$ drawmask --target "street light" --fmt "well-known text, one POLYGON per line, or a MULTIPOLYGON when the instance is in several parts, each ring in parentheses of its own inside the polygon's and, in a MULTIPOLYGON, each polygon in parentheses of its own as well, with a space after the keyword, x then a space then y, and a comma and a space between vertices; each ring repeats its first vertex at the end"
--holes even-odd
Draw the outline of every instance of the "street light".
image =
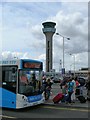
POLYGON ((74 78, 75 76, 75 63, 76 59, 75 61, 75 55, 73 54, 69 54, 72 55, 74 58, 74 78))
POLYGON ((64 38, 67 38, 65 39, 70 40, 70 38, 65 37, 58 33, 55 34, 58 35, 62 37, 63 39, 63 69, 64 67, 64 38))
POLYGON ((72 64, 70 64, 70 72, 71 70, 72 64))

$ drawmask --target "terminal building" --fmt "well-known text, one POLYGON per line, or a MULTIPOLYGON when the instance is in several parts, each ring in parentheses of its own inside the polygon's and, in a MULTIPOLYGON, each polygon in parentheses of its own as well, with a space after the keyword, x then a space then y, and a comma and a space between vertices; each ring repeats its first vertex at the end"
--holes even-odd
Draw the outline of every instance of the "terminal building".
MULTIPOLYGON (((90 74, 90 70, 87 68, 82 68, 79 70, 75 71, 75 76, 86 77, 88 77, 90 74)), ((55 70, 53 70, 49 72, 45 72, 45 74, 48 78, 48 76, 51 77, 52 76, 57 77, 61 77, 62 75, 63 74, 59 72, 55 72, 55 70)), ((68 70, 67 72, 66 70, 65 75, 65 76, 69 76, 71 74, 74 74, 74 70, 73 72, 72 70, 70 74, 68 70)))

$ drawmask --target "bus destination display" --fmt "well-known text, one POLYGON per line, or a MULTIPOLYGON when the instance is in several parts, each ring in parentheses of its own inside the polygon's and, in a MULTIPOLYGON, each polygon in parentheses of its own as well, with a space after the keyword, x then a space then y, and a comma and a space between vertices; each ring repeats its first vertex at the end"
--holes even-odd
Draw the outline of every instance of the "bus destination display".
POLYGON ((34 63, 30 62, 32 63, 28 62, 24 62, 23 65, 24 68, 41 68, 41 63, 34 63))

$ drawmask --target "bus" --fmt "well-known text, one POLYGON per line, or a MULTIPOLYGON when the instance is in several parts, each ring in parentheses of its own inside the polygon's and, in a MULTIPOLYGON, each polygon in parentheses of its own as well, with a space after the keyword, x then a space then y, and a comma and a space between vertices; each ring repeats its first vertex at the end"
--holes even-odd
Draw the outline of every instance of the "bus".
POLYGON ((43 91, 41 89, 42 84, 41 86, 43 64, 41 61, 28 59, 13 59, 9 60, 4 60, 0 61, 0 107, 11 108, 18 109, 27 107, 37 105, 43 103, 44 103, 45 99, 43 93, 43 91))

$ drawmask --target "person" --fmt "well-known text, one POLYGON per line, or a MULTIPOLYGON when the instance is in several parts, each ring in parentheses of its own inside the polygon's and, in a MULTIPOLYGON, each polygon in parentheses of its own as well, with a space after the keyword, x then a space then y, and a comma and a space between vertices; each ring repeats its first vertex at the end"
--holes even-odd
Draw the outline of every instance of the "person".
POLYGON ((76 83, 74 79, 74 77, 72 77, 72 81, 74 85, 73 86, 73 94, 72 92, 71 99, 74 104, 75 103, 76 97, 75 95, 76 91, 76 83))
POLYGON ((38 91, 41 92, 42 92, 41 87, 41 81, 39 79, 37 84, 38 88, 38 91))
POLYGON ((20 77, 20 83, 24 85, 30 84, 29 83, 28 79, 26 75, 27 74, 22 73, 22 75, 20 77))
POLYGON ((42 79, 42 83, 43 85, 46 81, 46 77, 44 75, 42 79))
POLYGON ((67 89, 68 95, 67 102, 65 103, 71 103, 71 96, 73 92, 74 82, 73 84, 71 77, 68 81, 67 85, 67 89))
POLYGON ((43 76, 42 81, 42 91, 45 92, 46 82, 46 78, 47 77, 43 76))
POLYGON ((45 88, 45 100, 48 100, 50 96, 51 88, 53 87, 51 87, 53 83, 49 80, 51 79, 49 78, 46 79, 45 88))
POLYGON ((66 94, 67 92, 67 79, 65 78, 63 78, 62 82, 60 84, 61 89, 63 94, 66 94))
POLYGON ((80 86, 80 82, 79 84, 77 77, 75 77, 76 87, 76 88, 80 86))
POLYGON ((34 89, 35 92, 36 90, 36 86, 37 82, 35 74, 35 72, 33 72, 32 75, 31 79, 31 83, 34 89))
POLYGON ((78 79, 79 78, 75 77, 76 88, 75 93, 76 98, 81 94, 80 85, 79 81, 78 83, 78 79))
POLYGON ((63 85, 62 86, 62 92, 63 94, 67 94, 67 82, 63 85))

